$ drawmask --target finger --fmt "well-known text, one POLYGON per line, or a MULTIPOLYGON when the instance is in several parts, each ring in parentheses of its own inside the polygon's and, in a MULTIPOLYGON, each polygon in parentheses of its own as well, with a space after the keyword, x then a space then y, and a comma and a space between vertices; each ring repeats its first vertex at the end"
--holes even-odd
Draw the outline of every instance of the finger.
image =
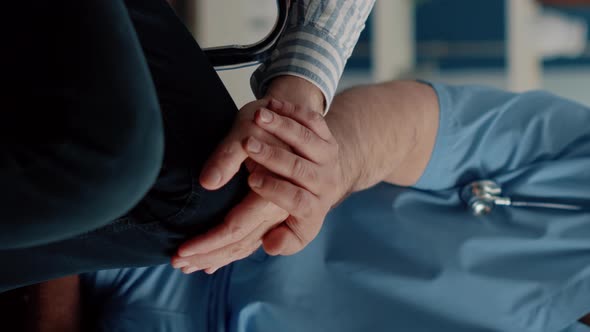
POLYGON ((242 163, 247 158, 247 154, 243 150, 240 143, 239 138, 233 135, 226 138, 215 150, 204 165, 199 178, 200 183, 204 188, 212 190, 218 189, 227 183, 239 170, 242 163))
POLYGON ((284 146, 285 144, 268 132, 253 124, 251 120, 237 123, 229 134, 215 150, 205 163, 201 172, 199 180, 201 185, 205 188, 211 190, 218 189, 227 183, 239 170, 242 163, 246 160, 247 156, 242 147, 242 141, 248 136, 253 135, 270 144, 284 146))
POLYGON ((320 137, 315 132, 296 121, 290 118, 279 115, 267 109, 262 108, 258 110, 255 116, 255 121, 257 125, 266 130, 292 147, 297 153, 306 158, 313 161, 319 161, 323 160, 327 152, 331 151, 330 144, 320 137))
POLYGON ((261 238, 268 229, 273 226, 267 226, 266 228, 257 230, 241 241, 213 251, 205 254, 197 254, 186 257, 174 256, 171 261, 174 268, 182 268, 183 273, 191 273, 200 270, 215 270, 233 262, 247 257, 259 248, 262 242, 261 238))
POLYGON ((326 122, 320 113, 306 108, 300 107, 288 102, 280 101, 272 98, 268 105, 271 110, 283 116, 291 118, 300 123, 304 126, 310 129, 323 139, 327 141, 331 140, 333 136, 326 122))
POLYGON ((251 159, 263 166, 272 172, 284 177, 292 181, 296 184, 308 189, 315 193, 317 191, 318 179, 317 165, 290 152, 278 147, 268 145, 260 141, 253 137, 249 137, 244 146, 251 159))
POLYGON ((250 175, 248 182, 253 191, 287 211, 293 218, 288 218, 290 221, 289 227, 301 243, 307 244, 317 233, 318 226, 313 218, 317 213, 319 202, 317 196, 308 191, 289 182, 275 177, 266 176, 262 173, 257 172, 250 175))
POLYGON ((228 256, 222 255, 219 260, 213 261, 208 268, 204 269, 204 272, 208 274, 213 274, 219 269, 223 267, 246 258, 250 256, 259 249, 262 243, 261 237, 264 235, 258 234, 257 237, 258 239, 255 244, 248 248, 244 249, 236 248, 228 250, 232 256, 228 256))
POLYGON ((206 254, 200 254, 182 258, 173 258, 173 266, 178 266, 179 262, 189 264, 182 268, 182 272, 187 273, 191 273, 196 271, 203 270, 208 273, 212 273, 218 269, 231 263, 245 258, 249 256, 259 248, 262 242, 260 239, 263 235, 258 232, 249 238, 242 241, 206 254))
POLYGON ((274 228, 268 231, 263 237, 262 242, 263 247, 266 253, 272 256, 281 255, 292 255, 302 250, 308 244, 301 241, 301 239, 288 227, 289 223, 285 222, 274 228))
POLYGON ((189 240, 182 244, 178 250, 179 257, 185 257, 197 254, 207 253, 212 251, 240 241, 263 223, 269 214, 276 214, 280 209, 276 206, 268 201, 263 199, 253 192, 251 192, 236 206, 228 213, 222 224, 215 227, 206 233, 189 240))

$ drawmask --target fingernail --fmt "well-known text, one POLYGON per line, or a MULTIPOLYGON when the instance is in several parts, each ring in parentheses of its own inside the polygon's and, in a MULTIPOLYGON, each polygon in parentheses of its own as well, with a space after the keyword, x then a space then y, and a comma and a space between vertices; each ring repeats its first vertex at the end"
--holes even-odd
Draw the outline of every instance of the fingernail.
POLYGON ((191 268, 183 269, 183 273, 188 274, 192 273, 198 270, 200 268, 196 267, 189 267, 191 268))
POLYGON ((183 268, 189 265, 189 263, 185 261, 186 262, 181 262, 173 264, 173 267, 176 269, 183 268))
POLYGON ((271 113, 270 111, 265 109, 261 109, 260 112, 260 118, 262 122, 266 123, 270 123, 273 119, 272 111, 271 113))
POLYGON ((213 168, 204 173, 202 177, 203 183, 204 181, 206 185, 213 186, 217 185, 221 180, 221 174, 217 169, 213 168))
POLYGON ((208 274, 213 274, 220 268, 216 268, 212 269, 210 268, 204 271, 208 274))
POLYGON ((283 106, 283 102, 282 102, 278 100, 273 98, 270 102, 270 106, 275 109, 281 109, 283 106))
POLYGON ((247 145, 247 149, 251 152, 255 153, 259 153, 261 151, 262 147, 261 143, 253 137, 250 137, 248 140, 247 145))
POLYGON ((255 173, 250 176, 250 184, 252 187, 259 188, 261 187, 263 182, 263 177, 259 174, 255 173))

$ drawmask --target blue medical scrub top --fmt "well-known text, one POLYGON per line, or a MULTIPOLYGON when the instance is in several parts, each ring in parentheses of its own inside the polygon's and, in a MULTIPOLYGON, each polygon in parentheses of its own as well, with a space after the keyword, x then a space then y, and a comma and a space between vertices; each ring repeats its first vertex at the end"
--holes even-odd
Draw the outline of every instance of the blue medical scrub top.
POLYGON ((526 208, 498 207, 488 216, 474 217, 459 197, 460 187, 474 180, 491 179, 501 184, 506 195, 561 199, 590 200, 590 110, 585 106, 539 91, 517 94, 476 86, 460 87, 432 84, 439 97, 440 121, 435 148, 425 173, 413 188, 402 188, 383 183, 352 195, 330 213, 319 236, 299 254, 287 257, 269 257, 260 250, 251 257, 219 270, 213 277, 202 273, 186 276, 168 266, 104 271, 83 276, 92 301, 102 306, 101 326, 104 331, 286 331, 439 331, 590 332, 590 328, 576 322, 590 311, 590 213, 526 208))

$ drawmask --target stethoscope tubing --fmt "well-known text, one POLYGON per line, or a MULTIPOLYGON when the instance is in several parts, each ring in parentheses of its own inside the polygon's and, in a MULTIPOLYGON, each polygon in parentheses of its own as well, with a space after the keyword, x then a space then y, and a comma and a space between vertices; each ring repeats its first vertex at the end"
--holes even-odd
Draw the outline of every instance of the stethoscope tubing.
POLYGON ((538 202, 516 201, 512 201, 509 206, 520 207, 526 207, 541 208, 561 210, 578 211, 583 211, 589 208, 580 205, 568 204, 557 203, 543 202, 538 202))

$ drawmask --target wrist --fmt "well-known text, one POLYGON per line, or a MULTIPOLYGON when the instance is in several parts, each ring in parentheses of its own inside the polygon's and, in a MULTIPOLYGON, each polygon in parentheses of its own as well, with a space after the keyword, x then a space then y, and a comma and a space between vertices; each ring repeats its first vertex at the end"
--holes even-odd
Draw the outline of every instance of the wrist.
POLYGON ((274 99, 282 100, 301 106, 323 114, 326 103, 324 95, 320 89, 314 84, 300 77, 288 75, 283 75, 273 79, 268 88, 266 94, 265 99, 276 98, 274 99))

